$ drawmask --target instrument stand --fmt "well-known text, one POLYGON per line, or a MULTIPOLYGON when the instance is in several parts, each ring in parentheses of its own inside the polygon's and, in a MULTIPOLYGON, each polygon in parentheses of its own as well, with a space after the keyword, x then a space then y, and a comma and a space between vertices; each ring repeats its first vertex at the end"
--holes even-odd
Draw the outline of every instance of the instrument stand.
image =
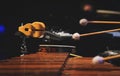
POLYGON ((27 37, 22 37, 22 43, 21 48, 20 46, 21 52, 22 54, 19 56, 24 56, 27 52, 28 54, 26 43, 25 41, 27 37))

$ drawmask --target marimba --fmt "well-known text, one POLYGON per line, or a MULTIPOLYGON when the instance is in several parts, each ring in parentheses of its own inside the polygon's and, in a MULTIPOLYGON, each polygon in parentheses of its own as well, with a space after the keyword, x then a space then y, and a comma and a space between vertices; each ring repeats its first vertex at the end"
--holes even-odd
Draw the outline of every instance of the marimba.
POLYGON ((106 62, 105 64, 93 64, 91 63, 92 57, 88 57, 78 58, 69 56, 69 53, 58 53, 54 52, 50 53, 40 52, 36 52, 38 53, 23 55, 25 56, 13 57, 8 59, 2 60, 0 62, 0 76, 120 76, 120 67, 114 66, 111 64, 106 62))

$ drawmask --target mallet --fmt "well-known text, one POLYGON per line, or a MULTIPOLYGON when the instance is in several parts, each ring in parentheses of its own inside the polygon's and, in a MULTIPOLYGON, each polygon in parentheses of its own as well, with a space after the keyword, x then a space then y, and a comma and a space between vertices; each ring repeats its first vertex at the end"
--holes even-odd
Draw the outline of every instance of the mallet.
POLYGON ((76 33, 75 32, 72 36, 72 38, 75 40, 79 40, 81 38, 79 37, 87 36, 100 34, 105 33, 117 31, 120 31, 120 28, 115 29, 109 30, 94 32, 82 34, 76 33))
POLYGON ((85 26, 89 23, 90 23, 103 24, 120 24, 120 21, 89 21, 86 19, 82 19, 79 21, 80 25, 85 26))
POLYGON ((92 59, 92 63, 95 64, 101 64, 105 62, 106 61, 113 59, 120 58, 120 54, 117 55, 105 57, 100 56, 96 56, 92 59))

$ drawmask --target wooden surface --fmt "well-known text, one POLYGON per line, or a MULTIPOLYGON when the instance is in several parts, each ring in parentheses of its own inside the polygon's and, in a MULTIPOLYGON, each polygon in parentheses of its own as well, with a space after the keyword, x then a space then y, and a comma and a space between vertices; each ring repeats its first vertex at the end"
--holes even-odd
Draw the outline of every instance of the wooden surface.
POLYGON ((83 58, 69 58, 69 60, 68 60, 63 72, 62 76, 120 76, 120 67, 114 66, 112 64, 105 62, 107 63, 101 64, 92 64, 91 62, 92 58, 85 57, 83 58))
POLYGON ((23 55, 25 56, 13 57, 5 60, 1 60, 0 63, 0 76, 120 76, 120 67, 116 66, 113 66, 112 64, 105 62, 107 63, 101 64, 96 64, 96 65, 91 63, 92 57, 91 58, 87 57, 80 58, 70 57, 70 55, 68 59, 68 53, 48 53, 38 52, 34 54, 23 55), (66 64, 65 62, 66 60, 66 64))

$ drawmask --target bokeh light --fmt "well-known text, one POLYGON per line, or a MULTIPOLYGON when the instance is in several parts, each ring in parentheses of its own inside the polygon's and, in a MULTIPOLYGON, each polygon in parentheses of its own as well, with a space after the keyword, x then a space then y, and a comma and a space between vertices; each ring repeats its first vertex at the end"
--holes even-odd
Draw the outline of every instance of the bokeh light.
POLYGON ((93 6, 90 4, 86 4, 83 6, 83 10, 86 11, 92 11, 93 10, 93 6))
POLYGON ((5 26, 2 24, 0 24, 0 33, 4 33, 5 31, 5 26))

